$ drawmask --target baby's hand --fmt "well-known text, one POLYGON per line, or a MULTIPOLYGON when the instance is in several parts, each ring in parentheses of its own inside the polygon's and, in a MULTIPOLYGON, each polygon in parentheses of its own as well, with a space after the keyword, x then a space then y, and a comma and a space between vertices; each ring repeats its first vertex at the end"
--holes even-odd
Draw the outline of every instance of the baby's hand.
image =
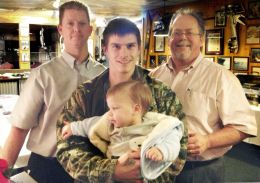
POLYGON ((72 132, 71 127, 69 122, 65 121, 64 122, 65 125, 62 129, 62 138, 65 140, 69 138, 72 134, 72 132))
POLYGON ((148 158, 154 161, 162 161, 163 159, 163 155, 160 150, 156 147, 153 147, 151 148, 147 151, 145 155, 146 155, 146 158, 148 158))

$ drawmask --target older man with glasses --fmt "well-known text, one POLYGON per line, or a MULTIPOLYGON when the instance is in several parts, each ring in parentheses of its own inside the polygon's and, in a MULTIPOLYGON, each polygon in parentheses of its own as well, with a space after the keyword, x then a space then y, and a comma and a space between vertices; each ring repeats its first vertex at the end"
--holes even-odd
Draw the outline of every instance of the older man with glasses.
POLYGON ((176 94, 183 105, 183 109, 186 115, 186 120, 189 134, 188 145, 188 159, 183 170, 177 178, 176 183, 195 183, 208 182, 206 183, 224 182, 224 165, 222 156, 231 148, 231 146, 250 136, 255 136, 257 132, 255 119, 240 83, 238 79, 229 71, 220 65, 206 60, 201 53, 201 49, 203 45, 204 21, 200 15, 190 9, 181 9, 173 15, 170 26, 169 35, 169 44, 172 55, 168 62, 153 70, 150 75, 157 78, 167 84, 176 94))

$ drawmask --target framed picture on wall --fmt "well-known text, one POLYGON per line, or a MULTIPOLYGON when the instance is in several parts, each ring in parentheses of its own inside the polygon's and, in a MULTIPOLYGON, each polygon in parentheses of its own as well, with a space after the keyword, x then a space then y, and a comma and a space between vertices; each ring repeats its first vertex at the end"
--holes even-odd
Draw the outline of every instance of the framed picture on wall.
POLYGON ((165 55, 158 55, 158 65, 160 65, 167 62, 167 56, 165 55))
POLYGON ((216 11, 215 18, 215 27, 224 27, 226 24, 226 19, 225 12, 223 11, 216 11))
POLYGON ((208 55, 223 55, 224 45, 224 33, 223 29, 213 29, 211 30, 206 30, 205 39, 205 54, 208 55))
POLYGON ((216 61, 215 60, 215 57, 203 57, 206 59, 212 62, 216 61))
POLYGON ((259 44, 260 42, 260 25, 250 25, 247 27, 246 38, 246 44, 259 44))
POLYGON ((251 19, 259 19, 260 17, 260 1, 258 0, 249 0, 248 3, 248 10, 247 8, 248 12, 248 18, 251 19))
POLYGON ((163 36, 154 36, 154 51, 157 52, 164 52, 165 48, 165 40, 163 36))
POLYGON ((259 67, 257 66, 252 66, 251 69, 251 74, 256 75, 260 75, 260 65, 259 67))
POLYGON ((150 62, 150 66, 149 64, 150 68, 152 68, 156 67, 156 56, 152 55, 154 56, 150 56, 149 60, 150 62))
POLYGON ((250 57, 250 61, 253 62, 260 62, 260 48, 251 48, 250 57))
POLYGON ((247 71, 248 69, 249 61, 249 57, 233 57, 233 70, 243 71, 247 71))
POLYGON ((237 75, 248 75, 248 72, 244 72, 240 71, 242 72, 237 71, 233 71, 234 74, 237 75))
POLYGON ((228 57, 224 56, 226 57, 222 56, 224 57, 218 57, 217 59, 217 63, 225 67, 226 69, 230 70, 231 68, 231 57, 228 57))

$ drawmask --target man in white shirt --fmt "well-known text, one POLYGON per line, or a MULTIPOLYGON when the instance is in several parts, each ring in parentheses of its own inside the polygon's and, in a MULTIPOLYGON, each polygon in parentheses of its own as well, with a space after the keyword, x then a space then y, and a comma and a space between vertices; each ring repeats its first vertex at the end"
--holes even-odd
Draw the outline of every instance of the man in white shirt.
POLYGON ((184 112, 185 112, 189 135, 188 146, 188 159, 183 170, 177 178, 175 182, 180 183, 223 182, 224 172, 224 168, 222 156, 231 148, 231 146, 250 136, 255 136, 257 132, 255 119, 240 83, 234 75, 223 67, 215 63, 210 62, 203 58, 200 50, 203 44, 204 22, 202 18, 195 11, 188 9, 180 9, 172 18, 169 31, 169 44, 172 55, 168 62, 153 70, 150 75, 162 81, 170 87, 176 94, 182 103, 184 112))
POLYGON ((70 97, 72 93, 83 81, 92 79, 100 73, 104 71, 105 67, 92 59, 88 52, 87 41, 92 31, 90 23, 88 8, 82 3, 75 1, 69 1, 60 6, 59 10, 60 14, 59 21, 58 30, 64 41, 65 49, 61 56, 56 58, 45 64, 31 71, 30 76, 26 82, 25 86, 12 113, 10 120, 12 124, 11 131, 2 151, 1 156, 8 161, 9 166, 13 166, 23 145, 25 138, 30 130, 27 147, 32 153, 29 160, 28 167, 31 176, 38 182, 42 183, 73 182, 73 179, 65 172, 56 159, 56 123, 65 103, 70 97))

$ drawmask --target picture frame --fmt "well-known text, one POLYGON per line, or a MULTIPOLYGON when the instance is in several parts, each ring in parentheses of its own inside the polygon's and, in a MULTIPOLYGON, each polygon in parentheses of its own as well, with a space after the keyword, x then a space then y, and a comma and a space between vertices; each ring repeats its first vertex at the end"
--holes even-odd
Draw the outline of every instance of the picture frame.
POLYGON ((231 70, 231 62, 232 58, 228 56, 222 56, 217 58, 217 63, 225 67, 226 69, 231 70))
POLYGON ((254 75, 260 75, 260 66, 252 66, 251 69, 251 74, 254 75))
POLYGON ((21 40, 21 46, 22 50, 29 50, 29 40, 21 40))
POLYGON ((260 25, 249 25, 248 27, 247 25, 246 36, 246 44, 259 44, 260 42, 260 25))
POLYGON ((150 55, 149 60, 149 64, 150 62, 149 67, 150 68, 155 68, 156 66, 156 56, 154 55, 150 55))
POLYGON ((165 50, 165 38, 162 36, 154 36, 154 52, 164 52, 165 50))
POLYGON ((206 59, 212 62, 215 62, 215 57, 203 57, 206 59))
POLYGON ((260 48, 251 48, 250 57, 250 61, 253 62, 259 62, 260 64, 260 48))
POLYGON ((215 18, 215 27, 225 27, 226 25, 226 19, 225 12, 223 11, 216 11, 215 18))
POLYGON ((167 56, 165 55, 158 55, 158 65, 160 65, 167 62, 167 56))
POLYGON ((249 61, 249 57, 239 57, 235 56, 237 57, 233 57, 233 70, 240 71, 248 71, 249 61))
POLYGON ((248 10, 247 18, 250 19, 259 19, 260 17, 260 4, 259 0, 249 0, 248 2, 248 6, 247 10, 248 10))
POLYGON ((213 29, 209 30, 206 30, 205 37, 205 54, 208 55, 223 55, 224 51, 224 29, 213 29))
POLYGON ((242 72, 236 71, 232 72, 235 74, 233 75, 248 75, 248 72, 244 72, 240 71, 242 72))

